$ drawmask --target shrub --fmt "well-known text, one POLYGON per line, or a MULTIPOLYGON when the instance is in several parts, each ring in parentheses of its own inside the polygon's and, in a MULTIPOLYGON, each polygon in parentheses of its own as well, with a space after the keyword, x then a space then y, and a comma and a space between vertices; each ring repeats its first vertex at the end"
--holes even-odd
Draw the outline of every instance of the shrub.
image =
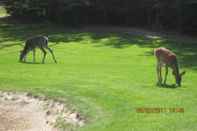
POLYGON ((51 20, 55 22, 62 23, 67 23, 72 24, 70 23, 79 24, 79 17, 80 19, 82 15, 84 10, 83 10, 86 5, 87 5, 85 1, 84 3, 84 0, 8 0, 8 1, 6 4, 6 8, 9 14, 10 13, 12 16, 20 18, 39 20, 42 19, 46 19, 51 20))

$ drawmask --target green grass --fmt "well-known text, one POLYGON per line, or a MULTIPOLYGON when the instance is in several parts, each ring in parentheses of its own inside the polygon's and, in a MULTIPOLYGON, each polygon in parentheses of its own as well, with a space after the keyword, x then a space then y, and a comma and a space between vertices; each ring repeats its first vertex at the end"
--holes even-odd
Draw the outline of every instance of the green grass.
MULTIPOLYGON (((125 33, 118 33, 86 32, 69 29, 48 24, 22 24, 5 19, 0 19, 0 90, 9 91, 24 91, 31 92, 36 95, 45 95, 51 98, 60 99, 64 100, 72 110, 77 110, 87 117, 87 123, 84 127, 77 129, 83 131, 197 131, 197 64, 197 49, 195 43, 185 42, 180 42, 163 38, 147 38, 142 35, 129 35, 125 33), (182 69, 185 69, 187 72, 183 80, 183 86, 179 88, 160 88, 156 86, 155 58, 152 53, 153 49, 153 48, 160 46, 168 47, 178 54, 179 59, 182 69), (58 65, 54 63, 50 55, 47 56, 46 64, 39 64, 41 61, 41 52, 37 50, 37 64, 27 64, 18 62, 19 50, 21 50, 26 38, 36 34, 48 34, 50 39, 50 45, 53 49, 58 61, 58 65), (185 113, 137 113, 135 108, 145 108, 143 107, 176 108, 184 108, 185 113)), ((169 72, 168 83, 174 85, 174 79, 169 72)), ((28 61, 31 62, 33 54, 29 54, 28 61)))

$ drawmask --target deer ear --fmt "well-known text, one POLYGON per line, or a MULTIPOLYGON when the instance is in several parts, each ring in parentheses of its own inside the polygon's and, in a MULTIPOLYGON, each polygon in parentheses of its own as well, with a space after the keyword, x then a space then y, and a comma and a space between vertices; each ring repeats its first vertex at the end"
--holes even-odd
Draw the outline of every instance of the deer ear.
POLYGON ((183 76, 186 72, 187 71, 183 71, 180 75, 183 76))

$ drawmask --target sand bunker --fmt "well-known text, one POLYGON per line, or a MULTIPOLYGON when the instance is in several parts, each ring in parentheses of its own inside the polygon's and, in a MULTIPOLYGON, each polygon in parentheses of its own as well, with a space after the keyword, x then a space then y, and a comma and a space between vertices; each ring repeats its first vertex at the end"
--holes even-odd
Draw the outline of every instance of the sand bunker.
POLYGON ((75 127, 79 127, 84 125, 84 120, 80 115, 80 114, 76 112, 72 112, 67 109, 63 103, 56 101, 47 99, 42 97, 34 97, 30 94, 26 93, 16 93, 4 92, 0 92, 0 131, 58 131, 60 130, 56 127, 58 119, 60 121, 66 124, 70 124, 75 127))

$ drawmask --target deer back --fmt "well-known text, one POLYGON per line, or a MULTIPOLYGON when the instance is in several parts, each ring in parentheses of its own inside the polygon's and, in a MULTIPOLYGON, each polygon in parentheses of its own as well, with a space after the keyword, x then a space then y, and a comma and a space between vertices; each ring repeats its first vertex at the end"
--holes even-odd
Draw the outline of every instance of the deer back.
POLYGON ((160 63, 165 64, 172 67, 173 66, 177 64, 177 59, 175 54, 169 50, 165 48, 156 48, 154 54, 155 52, 155 55, 160 63))
POLYGON ((24 49, 27 50, 31 50, 37 48, 44 48, 48 47, 48 38, 45 36, 37 36, 30 38, 26 40, 25 46, 24 49))

